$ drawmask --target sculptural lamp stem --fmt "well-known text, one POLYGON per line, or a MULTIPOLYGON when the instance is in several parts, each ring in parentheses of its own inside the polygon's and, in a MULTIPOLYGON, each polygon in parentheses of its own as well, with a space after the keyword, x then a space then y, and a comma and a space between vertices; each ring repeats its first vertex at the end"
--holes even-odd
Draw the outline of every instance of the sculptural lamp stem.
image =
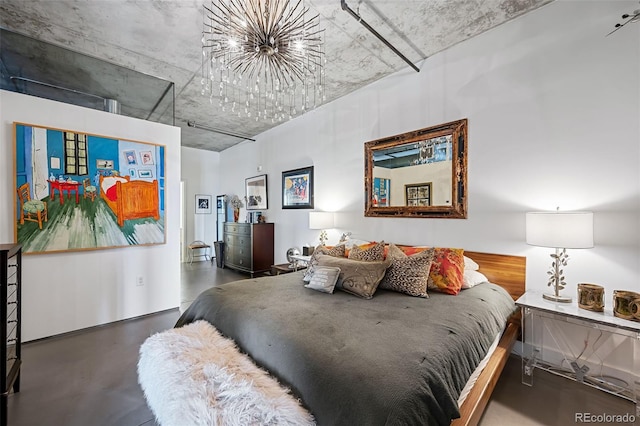
POLYGON ((328 238, 327 232, 326 230, 322 230, 319 237, 320 243, 321 246, 325 246, 328 238))
POLYGON ((566 253, 566 249, 562 249, 555 247, 555 254, 550 256, 555 260, 552 263, 552 269, 547 273, 551 276, 548 285, 553 285, 554 289, 554 294, 543 293, 543 298, 556 302, 569 303, 572 301, 571 297, 560 295, 560 290, 564 288, 565 282, 564 284, 563 270, 560 269, 560 266, 567 266, 569 256, 566 253))
POLYGON ((553 294, 544 293, 543 298, 550 301, 567 303, 571 302, 571 297, 561 296, 560 292, 566 285, 563 268, 568 262, 567 248, 576 249, 593 247, 593 213, 584 211, 562 212, 558 209, 554 212, 527 212, 526 217, 526 243, 535 246, 555 248, 555 253, 550 255, 553 260, 551 267, 547 274, 549 278, 548 285, 553 287, 553 294))

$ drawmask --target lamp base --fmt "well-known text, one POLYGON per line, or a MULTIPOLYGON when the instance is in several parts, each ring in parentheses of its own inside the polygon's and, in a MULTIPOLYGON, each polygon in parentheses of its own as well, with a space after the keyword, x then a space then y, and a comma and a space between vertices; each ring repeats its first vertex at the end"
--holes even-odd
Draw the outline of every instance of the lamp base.
POLYGON ((552 294, 544 293, 543 296, 544 299, 556 302, 567 303, 571 303, 572 301, 571 297, 552 294))

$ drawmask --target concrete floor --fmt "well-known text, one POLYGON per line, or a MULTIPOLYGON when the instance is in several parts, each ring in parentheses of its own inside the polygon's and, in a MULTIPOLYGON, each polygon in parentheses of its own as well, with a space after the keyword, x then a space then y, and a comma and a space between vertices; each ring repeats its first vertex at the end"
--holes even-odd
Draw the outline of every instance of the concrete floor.
MULTIPOLYGON (((21 392, 9 396, 9 426, 85 426, 112 425, 122 426, 157 425, 147 406, 137 380, 136 368, 139 347, 148 336, 172 327, 180 315, 176 309, 139 318, 110 324, 24 344, 21 392)), ((484 426, 503 425, 562 425, 575 424, 575 412, 590 412, 594 414, 634 413, 632 403, 542 371, 536 371, 534 387, 523 386, 520 381, 520 359, 512 357, 499 381, 480 425, 484 426)), ((182 309, 186 308, 200 292, 212 286, 248 277, 227 269, 221 270, 207 261, 182 265, 182 309)))

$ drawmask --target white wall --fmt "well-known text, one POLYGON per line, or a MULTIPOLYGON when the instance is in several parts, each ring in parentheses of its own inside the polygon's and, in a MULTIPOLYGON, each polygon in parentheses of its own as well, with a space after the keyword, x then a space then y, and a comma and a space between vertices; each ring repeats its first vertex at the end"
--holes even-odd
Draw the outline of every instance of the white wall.
MULTIPOLYGON (((182 179, 184 183, 184 198, 185 204, 184 208, 185 220, 185 246, 195 240, 201 240, 213 246, 213 242, 216 241, 216 196, 221 194, 220 190, 219 175, 220 154, 215 152, 183 147, 181 151, 182 173, 182 179), (211 214, 195 214, 195 194, 211 195, 212 199, 212 205, 211 214)), ((201 257, 194 260, 205 260, 201 257)), ((182 258, 187 259, 186 255, 182 258)))
POLYGON ((315 209, 339 212, 329 242, 336 242, 340 232, 352 231, 356 237, 411 244, 426 244, 461 247, 465 249, 527 256, 527 288, 545 290, 551 250, 525 245, 525 211, 586 209, 595 211, 595 249, 570 251, 570 266, 565 269, 569 294, 575 294, 577 281, 600 283, 607 288, 607 306, 611 307, 612 289, 638 289, 640 254, 640 25, 630 25, 605 38, 621 13, 633 9, 634 2, 581 1, 557 1, 436 55, 420 64, 421 73, 407 69, 257 136, 257 143, 239 145, 222 152, 220 164, 223 192, 243 194, 244 178, 255 175, 255 166, 261 165, 269 180, 269 208, 266 219, 276 223, 276 262, 285 260, 286 248, 316 241, 319 232, 308 230, 308 210, 281 210, 281 171, 315 165, 315 209), (468 216, 467 220, 363 218, 363 142, 467 117, 469 121, 468 165, 468 216))
POLYGON ((166 145, 166 192, 165 196, 166 244, 153 246, 143 246, 79 252, 29 255, 23 257, 23 288, 22 292, 23 340, 27 341, 177 307, 180 302, 179 215, 180 159, 180 128, 130 118, 20 94, 0 90, 0 169, 3 177, 0 181, 0 199, 6 200, 0 207, 0 242, 14 242, 14 206, 15 190, 13 186, 15 174, 13 121, 71 130, 166 145), (136 279, 141 276, 144 280, 144 286, 136 286, 136 279))

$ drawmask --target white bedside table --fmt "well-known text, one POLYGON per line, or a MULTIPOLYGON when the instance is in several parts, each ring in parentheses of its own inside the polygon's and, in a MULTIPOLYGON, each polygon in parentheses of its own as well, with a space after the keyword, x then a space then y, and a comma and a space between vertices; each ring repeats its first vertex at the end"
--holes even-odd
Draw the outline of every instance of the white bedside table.
POLYGON ((515 302, 521 308, 523 337, 522 382, 532 387, 534 369, 539 368, 563 376, 630 400, 636 404, 636 424, 640 424, 640 323, 615 317, 610 306, 605 306, 604 312, 595 312, 578 308, 577 302, 567 303, 558 303, 543 299, 542 292, 528 291, 515 302))
POLYGON ((311 258, 311 256, 299 255, 291 255, 290 257, 296 262, 294 262, 296 270, 298 269, 307 267, 309 262, 311 258))

